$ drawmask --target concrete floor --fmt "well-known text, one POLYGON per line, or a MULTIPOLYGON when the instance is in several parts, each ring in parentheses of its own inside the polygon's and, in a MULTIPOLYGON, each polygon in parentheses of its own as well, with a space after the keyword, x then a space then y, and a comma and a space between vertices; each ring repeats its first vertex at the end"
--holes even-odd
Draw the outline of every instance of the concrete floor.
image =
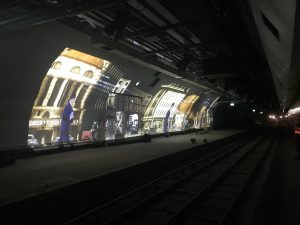
POLYGON ((205 138, 210 142, 241 132, 240 130, 222 130, 218 131, 213 131, 203 134, 191 134, 172 136, 166 138, 162 137, 152 139, 151 143, 137 143, 106 147, 85 149, 24 159, 17 160, 16 164, 0 169, 0 178, 1 182, 0 189, 0 205, 15 201, 48 191, 83 180, 88 179, 128 167, 173 153, 187 149, 193 146, 203 144, 202 140, 205 138), (190 138, 196 138, 198 142, 194 145, 190 142, 190 138))

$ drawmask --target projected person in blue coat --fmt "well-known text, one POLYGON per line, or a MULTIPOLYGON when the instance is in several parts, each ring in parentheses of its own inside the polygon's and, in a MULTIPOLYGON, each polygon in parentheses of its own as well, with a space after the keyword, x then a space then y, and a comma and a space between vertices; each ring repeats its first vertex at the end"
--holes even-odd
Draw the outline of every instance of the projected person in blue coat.
POLYGON ((75 103, 75 99, 76 97, 74 93, 70 98, 64 109, 62 116, 61 123, 60 134, 59 143, 68 143, 70 142, 69 137, 70 126, 74 119, 74 114, 73 107, 75 103))
POLYGON ((169 127, 168 129, 169 122, 169 120, 170 114, 172 109, 175 104, 176 103, 172 103, 171 107, 170 108, 167 112, 165 116, 163 128, 163 132, 165 137, 166 137, 170 136, 168 134, 169 127))

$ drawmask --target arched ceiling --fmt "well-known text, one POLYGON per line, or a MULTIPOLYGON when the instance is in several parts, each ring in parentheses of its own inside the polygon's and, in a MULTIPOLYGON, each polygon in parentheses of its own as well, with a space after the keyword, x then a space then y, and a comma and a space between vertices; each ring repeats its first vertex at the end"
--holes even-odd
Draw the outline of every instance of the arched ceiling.
MULTIPOLYGON (((192 83, 206 86, 229 98, 245 99, 266 109, 275 109, 288 96, 280 93, 278 85, 276 93, 271 75, 276 73, 275 68, 270 62, 269 54, 265 48, 264 39, 254 11, 256 6, 251 1, 237 0, 211 0, 201 1, 191 0, 183 1, 161 0, 121 0, 117 1, 107 0, 30 0, 26 1, 10 0, 0 2, 0 32, 5 33, 18 29, 25 29, 30 26, 55 21, 59 22, 90 36, 92 46, 112 53, 143 65, 179 80, 185 80, 192 83)), ((285 106, 292 105, 290 100, 285 106)))
POLYGON ((297 10, 297 0, 276 0, 272 1, 268 0, 252 0, 254 1, 249 1, 252 13, 253 14, 263 48, 271 71, 282 110, 287 111, 299 98, 299 85, 300 79, 299 72, 300 66, 298 61, 299 45, 299 41, 297 37, 299 36, 299 23, 296 21, 299 16, 299 10, 297 10))

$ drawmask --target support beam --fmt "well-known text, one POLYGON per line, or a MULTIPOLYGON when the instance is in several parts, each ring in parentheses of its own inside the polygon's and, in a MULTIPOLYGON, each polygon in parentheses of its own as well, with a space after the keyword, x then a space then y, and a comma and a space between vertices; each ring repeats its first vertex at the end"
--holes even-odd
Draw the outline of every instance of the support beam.
POLYGON ((155 28, 152 29, 139 32, 132 33, 125 35, 125 38, 130 38, 139 36, 144 35, 156 35, 157 32, 160 32, 175 29, 186 27, 185 28, 197 27, 202 25, 202 23, 201 21, 197 21, 195 22, 185 22, 173 24, 165 26, 163 26, 155 28))
POLYGON ((240 76, 236 73, 218 73, 214 74, 206 74, 202 76, 205 77, 209 80, 218 79, 234 78, 240 76))
MULTIPOLYGON (((187 47, 188 46, 180 46, 176 47, 167 49, 163 49, 154 51, 146 52, 145 55, 152 55, 162 53, 175 51, 179 50, 183 50, 187 48, 187 47)), ((189 44, 188 48, 191 49, 196 48, 204 45, 201 43, 198 44, 190 45, 189 44)))
POLYGON ((196 75, 190 74, 186 72, 181 72, 176 69, 173 65, 162 62, 158 60, 154 57, 144 55, 143 52, 139 51, 135 46, 129 46, 127 42, 121 41, 117 42, 110 38, 102 34, 98 33, 97 35, 93 35, 91 39, 92 44, 99 47, 104 48, 102 47, 108 46, 113 49, 111 52, 115 51, 119 52, 122 57, 128 58, 132 61, 163 73, 177 79, 180 79, 189 83, 192 83, 197 86, 201 87, 205 89, 211 89, 221 95, 226 95, 226 96, 230 95, 230 94, 222 90, 207 82, 203 83, 196 75))

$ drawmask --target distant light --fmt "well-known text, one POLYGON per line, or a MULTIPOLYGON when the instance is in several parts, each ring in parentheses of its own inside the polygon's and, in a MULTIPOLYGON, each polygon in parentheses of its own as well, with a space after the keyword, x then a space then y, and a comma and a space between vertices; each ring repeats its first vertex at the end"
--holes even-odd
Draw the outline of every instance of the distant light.
POLYGON ((284 118, 281 116, 279 116, 279 118, 284 118))
POLYGON ((230 106, 233 107, 235 105, 232 101, 232 103, 230 103, 230 106))
POLYGON ((263 113, 261 110, 260 114, 264 114, 263 113))
POLYGON ((253 109, 252 108, 252 112, 255 112, 257 110, 253 109))
POLYGON ((140 82, 141 81, 136 82, 136 86, 137 86, 141 83, 140 82))
POLYGON ((276 120, 276 116, 272 114, 268 116, 270 117, 268 118, 276 120))
POLYGON ((133 100, 130 101, 133 103, 133 100))
POLYGON ((285 115, 285 119, 286 118, 289 116, 285 115))

